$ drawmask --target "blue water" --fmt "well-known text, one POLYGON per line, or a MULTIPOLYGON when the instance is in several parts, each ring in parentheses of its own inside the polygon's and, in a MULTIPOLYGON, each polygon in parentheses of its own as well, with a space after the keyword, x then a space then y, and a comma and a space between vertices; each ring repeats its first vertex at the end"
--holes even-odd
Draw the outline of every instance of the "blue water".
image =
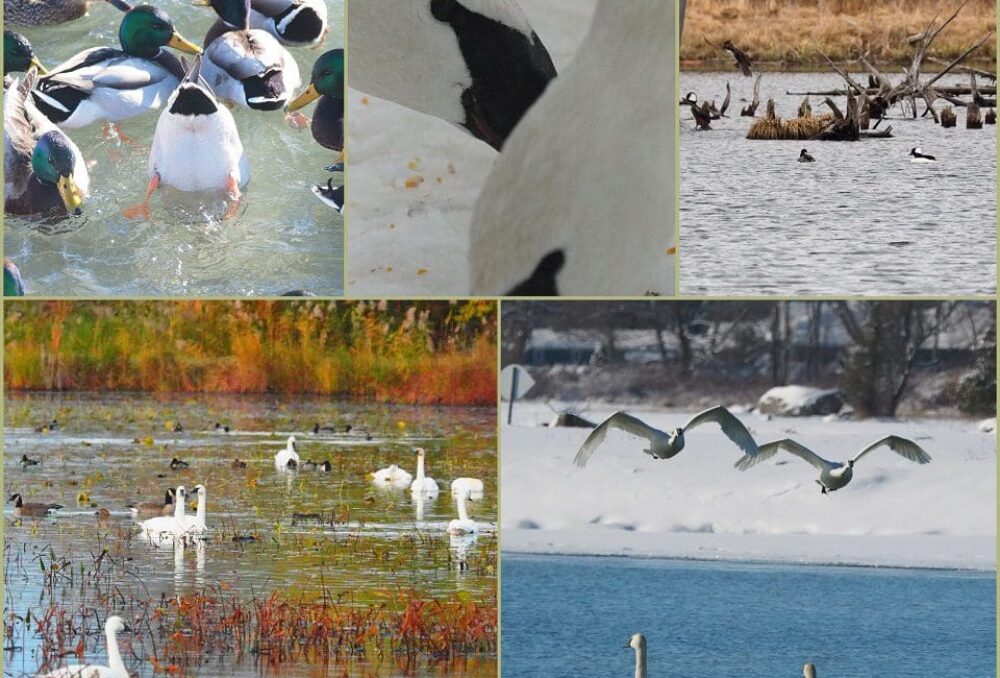
POLYGON ((994 573, 917 570, 725 564, 682 561, 581 557, 503 556, 501 662, 502 678, 602 676, 630 677, 634 670, 634 652, 622 650, 632 633, 640 631, 647 635, 649 677, 739 676, 776 678, 801 676, 804 662, 813 662, 822 678, 964 678, 996 675, 996 591, 994 573))

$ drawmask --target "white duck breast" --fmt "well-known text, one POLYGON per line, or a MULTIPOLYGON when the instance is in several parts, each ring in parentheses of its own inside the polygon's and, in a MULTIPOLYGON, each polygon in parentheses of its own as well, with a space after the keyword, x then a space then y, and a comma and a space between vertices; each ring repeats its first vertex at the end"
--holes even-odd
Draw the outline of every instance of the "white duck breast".
POLYGON ((471 225, 471 293, 476 294, 555 294, 593 296, 674 294, 675 196, 675 107, 670 100, 675 91, 677 4, 669 0, 600 0, 590 31, 568 68, 550 86, 515 129, 478 198, 471 225))
POLYGON ((294 58, 275 38, 265 31, 257 29, 228 31, 214 40, 206 47, 202 75, 217 95, 245 107, 260 110, 276 110, 282 108, 291 100, 294 90, 301 85, 300 73, 294 58))
POLYGON ((249 181, 249 166, 233 116, 225 107, 219 104, 208 87, 194 78, 181 84, 160 116, 154 136, 149 163, 150 176, 159 175, 161 182, 182 191, 227 191, 231 177, 240 188, 249 181))
POLYGON ((181 65, 175 56, 164 51, 154 59, 143 59, 131 56, 118 49, 103 47, 95 47, 81 52, 40 79, 32 95, 35 103, 44 114, 61 127, 69 129, 82 127, 100 121, 114 122, 142 114, 153 108, 160 108, 175 89, 183 72, 181 65))
POLYGON ((250 28, 265 30, 284 44, 300 46, 311 46, 319 43, 327 31, 328 12, 325 0, 253 0, 251 4, 250 28))
POLYGON ((351 87, 455 124, 499 150, 512 130, 557 74, 551 58, 519 5, 513 0, 367 0, 351 5, 347 34, 350 46, 349 77, 351 87))

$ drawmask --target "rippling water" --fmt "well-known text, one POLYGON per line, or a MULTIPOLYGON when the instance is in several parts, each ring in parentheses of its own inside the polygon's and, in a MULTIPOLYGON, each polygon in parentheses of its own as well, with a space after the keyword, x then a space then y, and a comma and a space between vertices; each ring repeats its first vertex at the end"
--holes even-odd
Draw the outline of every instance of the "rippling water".
MULTIPOLYGON (((159 110, 121 122, 121 129, 135 144, 122 144, 103 138, 100 124, 67 131, 91 165, 91 193, 81 217, 44 222, 9 217, 5 219, 4 253, 15 260, 25 278, 27 293, 44 296, 277 295, 299 288, 325 297, 343 294, 343 218, 317 200, 308 188, 333 176, 335 183, 344 181, 342 175, 331 175, 322 168, 334 162, 332 152, 317 145, 309 132, 289 129, 280 111, 268 113, 238 109, 233 111, 249 161, 251 175, 237 219, 221 220, 227 206, 222 199, 160 190, 151 203, 153 222, 125 219, 121 209, 141 202, 148 181, 147 162, 159 110)), ((86 18, 61 26, 21 29, 45 65, 51 68, 84 48, 101 45, 119 46, 117 32, 122 13, 107 3, 95 2, 86 18)), ((183 36, 199 45, 216 16, 210 8, 194 6, 189 0, 158 0, 153 3, 167 12, 183 36)), ((343 45, 344 0, 328 0, 331 31, 321 49, 290 48, 306 84, 318 54, 343 45)), ((313 105, 303 111, 311 117, 313 105)))
MULTIPOLYGON (((996 275, 996 126, 966 131, 961 110, 958 128, 942 129, 930 119, 901 119, 898 108, 891 113, 894 139, 855 142, 751 141, 744 139, 751 120, 739 117, 739 111, 752 96, 752 81, 736 74, 684 73, 680 89, 722 103, 727 79, 733 87, 732 118, 712 122, 713 131, 696 131, 687 108, 681 115, 681 287, 684 294, 755 295, 759 294, 862 295, 887 294, 994 295, 996 275), (935 165, 912 165, 907 154, 914 145, 939 158, 935 165), (796 161, 803 146, 817 159, 815 163, 801 164, 796 161)), ((761 83, 761 100, 774 96, 779 117, 793 118, 803 97, 785 95, 786 91, 841 89, 842 81, 837 75, 765 73, 761 83)), ((819 97, 811 97, 814 113, 826 111, 819 97)))
MULTIPOLYGON (((103 609, 105 604, 74 586, 47 588, 38 561, 48 562, 50 553, 92 571, 95 556, 106 548, 114 561, 108 568, 119 610, 127 616, 130 603, 222 589, 246 602, 277 591, 288 598, 333 599, 344 605, 385 604, 391 592, 413 591, 425 598, 463 596, 489 601, 495 596, 496 518, 495 411, 485 408, 379 407, 329 401, 218 397, 178 399, 31 396, 9 398, 5 414, 4 496, 21 491, 27 501, 57 502, 67 507, 52 518, 13 520, 9 503, 5 508, 6 612, 42 616, 49 607, 72 610, 81 603, 103 609), (208 488, 207 521, 215 536, 204 548, 186 548, 182 554, 142 542, 125 503, 158 499, 167 486, 185 485, 189 489, 200 482, 208 488), (429 472, 442 486, 441 496, 418 507, 408 491, 380 492, 371 487, 366 473, 394 462, 414 472, 414 445, 427 447, 429 472), (444 529, 456 512, 447 485, 457 475, 483 478, 486 494, 469 511, 484 530, 476 540, 450 538, 444 529), (303 471, 293 476, 276 472, 272 459, 290 433, 297 433, 301 458, 332 461, 331 474, 303 471), (310 434, 316 423, 366 426, 372 435, 310 434), (338 514, 336 524, 296 520, 293 513, 338 514), (35 432, 34 427, 55 417, 61 425, 52 433, 35 432), (167 467, 175 455, 192 466, 176 473, 167 467), (111 510, 111 519, 100 524, 94 514, 97 506, 111 510), (24 453, 42 463, 24 470, 18 462, 24 453), (230 434, 215 434, 214 422, 221 420, 233 427, 230 434), (248 462, 247 470, 232 470, 229 463, 237 457, 248 462), (234 535, 255 535, 257 540, 233 542, 234 535), (172 433, 173 422, 181 422, 185 432, 172 433)), ((470 657, 444 665, 425 657, 407 672, 418 675, 495 676, 495 657, 470 657)), ((39 663, 40 637, 15 623, 18 651, 5 653, 7 673, 34 675, 39 663)), ((251 658, 211 657, 218 675, 259 676, 268 673, 251 658)), ((150 676, 149 637, 133 633, 127 663, 142 676, 150 676)), ((389 657, 382 666, 361 663, 337 669, 352 675, 395 673, 395 659, 389 657)), ((289 663, 281 666, 281 676, 318 676, 316 665, 289 663)), ((103 644, 98 637, 86 656, 90 662, 104 658, 103 644)), ((166 641, 156 637, 153 648, 166 641)))
POLYGON ((648 639, 649 676, 740 676, 746 678, 801 677, 804 662, 816 663, 817 675, 841 678, 961 678, 994 675, 996 654, 995 573, 889 569, 751 565, 612 558, 503 556, 502 662, 504 678, 599 676, 631 676, 634 665, 634 651, 621 649, 633 632, 641 631, 648 639))

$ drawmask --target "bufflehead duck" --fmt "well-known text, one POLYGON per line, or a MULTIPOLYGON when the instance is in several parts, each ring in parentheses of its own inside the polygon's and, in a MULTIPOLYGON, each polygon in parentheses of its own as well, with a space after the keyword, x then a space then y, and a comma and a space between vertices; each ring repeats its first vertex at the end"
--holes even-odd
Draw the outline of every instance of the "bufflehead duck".
POLYGON ((922 154, 920 147, 915 147, 910 151, 911 159, 911 163, 925 163, 936 162, 935 156, 931 155, 922 154))
POLYGON ((815 158, 808 153, 807 149, 803 148, 800 153, 798 160, 798 162, 802 163, 815 162, 815 158))

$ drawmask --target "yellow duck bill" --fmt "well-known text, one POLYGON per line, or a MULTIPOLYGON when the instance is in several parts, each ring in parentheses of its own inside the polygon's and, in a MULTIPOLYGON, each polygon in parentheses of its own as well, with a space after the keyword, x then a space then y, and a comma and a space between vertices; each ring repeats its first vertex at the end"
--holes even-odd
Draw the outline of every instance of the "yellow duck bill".
POLYGON ((302 94, 301 94, 288 105, 289 111, 293 112, 302 108, 318 98, 320 95, 313 84, 310 84, 302 94))
POLYGON ((196 45, 190 42, 175 31, 167 45, 180 51, 196 55, 202 54, 202 49, 196 45))
POLYGON ((80 192, 76 186, 72 176, 61 176, 58 180, 57 185, 57 189, 64 204, 68 212, 72 214, 81 214, 81 210, 82 200, 80 192))

